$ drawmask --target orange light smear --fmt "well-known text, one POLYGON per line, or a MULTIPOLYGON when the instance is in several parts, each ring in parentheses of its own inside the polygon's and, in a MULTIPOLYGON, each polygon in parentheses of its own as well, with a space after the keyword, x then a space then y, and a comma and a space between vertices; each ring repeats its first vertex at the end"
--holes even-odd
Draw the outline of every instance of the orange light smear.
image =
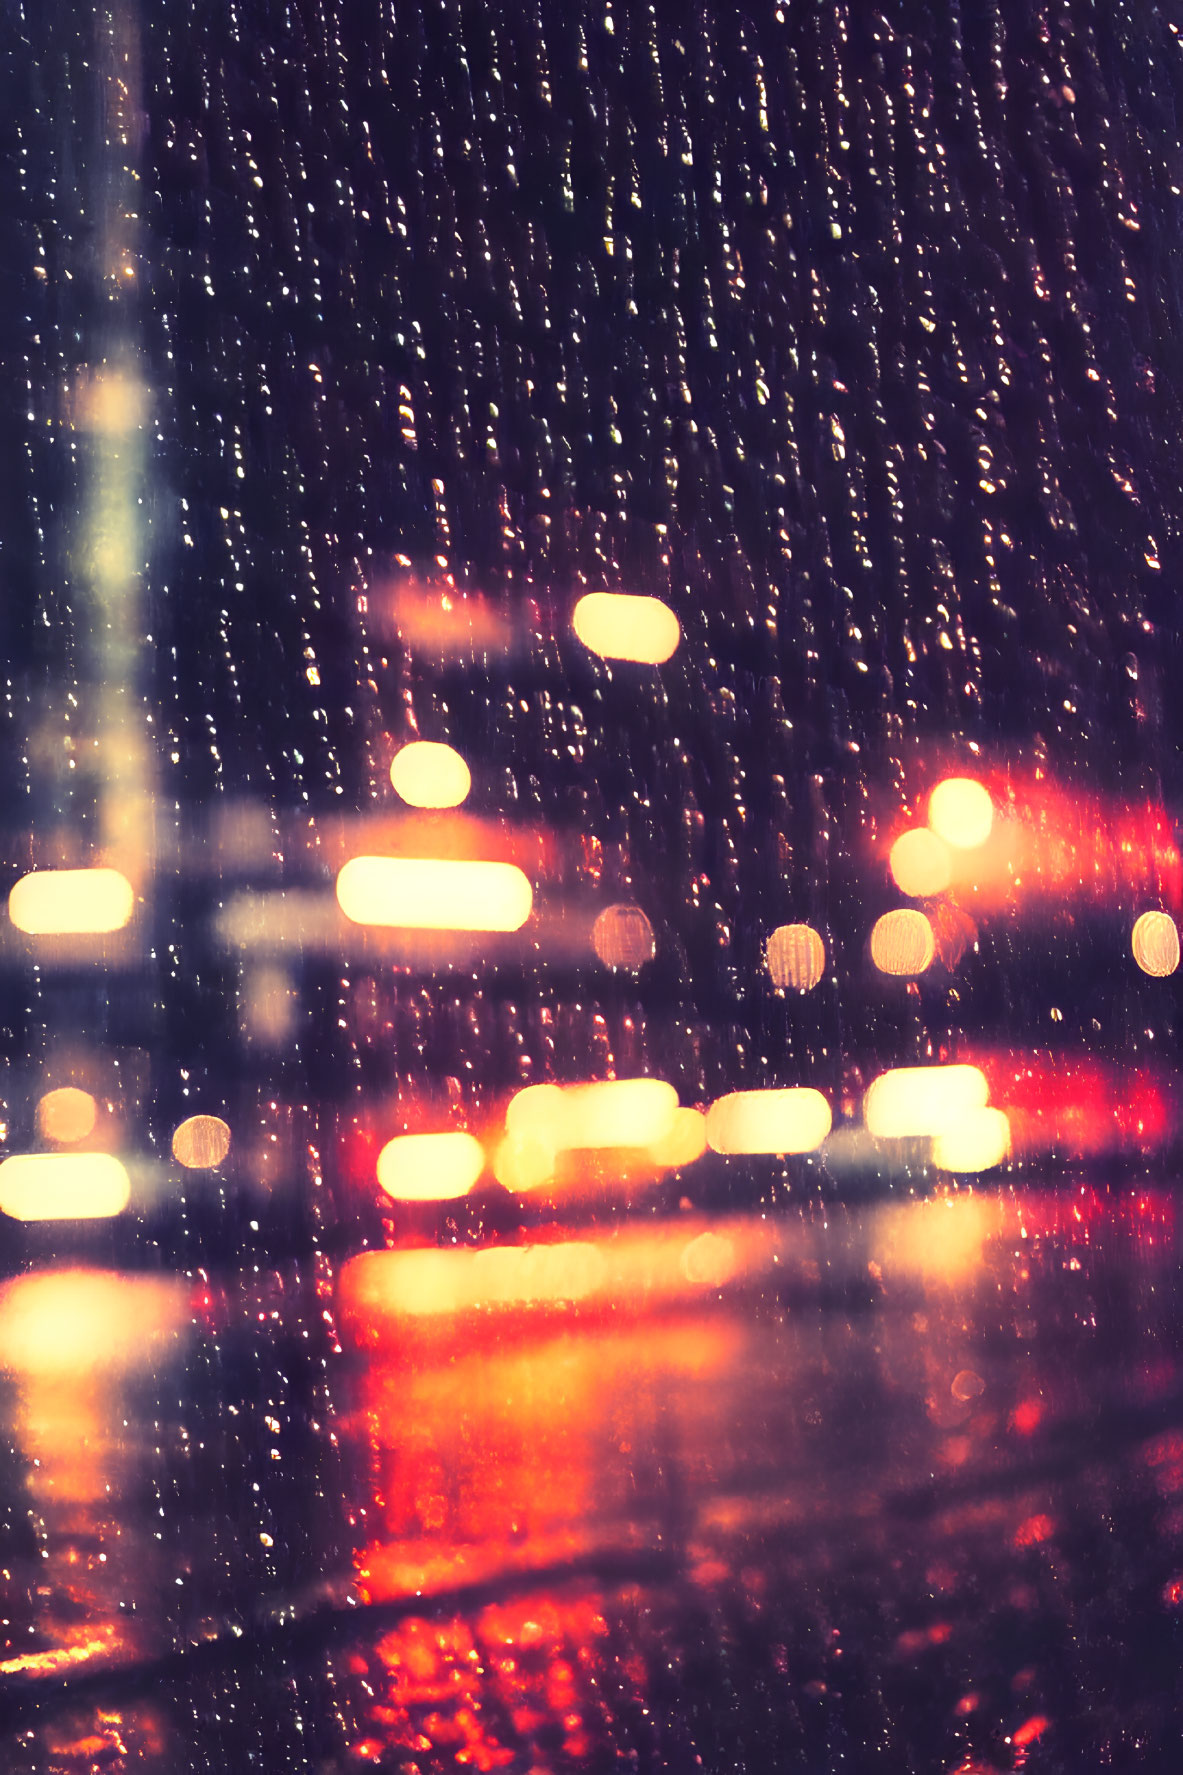
POLYGON ((733 1276, 737 1279, 763 1276, 778 1258, 780 1234, 766 1224, 739 1219, 709 1224, 681 1221, 655 1230, 632 1228, 610 1239, 552 1244, 367 1252, 349 1260, 340 1272, 339 1301, 343 1319, 358 1330, 403 1320, 443 1318, 495 1308, 513 1309, 596 1301, 640 1311, 655 1301, 679 1299, 700 1285, 686 1269, 685 1252, 705 1230, 728 1242, 734 1251, 733 1276))
POLYGON ((970 1064, 892 1069, 874 1080, 864 1097, 864 1118, 868 1131, 877 1138, 892 1139, 940 1135, 955 1131, 966 1115, 986 1107, 989 1089, 985 1074, 970 1064))
MULTIPOLYGON (((647 1544, 660 1533, 662 1517, 646 1522, 647 1503, 636 1495, 632 1455, 650 1445, 654 1405, 676 1386, 696 1388, 743 1355, 747 1339, 732 1320, 682 1311, 665 1318, 624 1322, 610 1316, 592 1326, 571 1321, 519 1340, 486 1337, 469 1324, 450 1329, 436 1346, 407 1345, 405 1330, 371 1355, 360 1377, 358 1427, 373 1449, 376 1494, 366 1516, 371 1541, 358 1553, 359 1588, 367 1598, 435 1592, 455 1584, 485 1581, 507 1571, 530 1571, 613 1546, 647 1544)), ((553 1597, 533 1596, 522 1623, 524 1646, 533 1643, 553 1597)), ((410 1652, 408 1678, 431 1682, 439 1667, 423 1644, 410 1652)), ((710 1280, 682 1285, 693 1298, 710 1293, 710 1280)))
POLYGON ((24 875, 10 891, 8 903, 9 916, 14 926, 28 935, 96 935, 113 933, 128 924, 134 910, 135 898, 133 887, 124 874, 109 868, 43 869, 24 875))
POLYGON ((15 1155, 0 1163, 0 1213, 24 1221, 106 1218, 122 1213, 130 1197, 130 1180, 122 1163, 111 1154, 87 1152, 62 1152, 41 1154, 15 1155))
POLYGON ((706 1119, 707 1140, 714 1151, 725 1154, 787 1155, 814 1151, 822 1144, 833 1125, 829 1103, 821 1093, 807 1086, 782 1089, 736 1092, 721 1098, 710 1107, 706 1119))
POLYGON ((171 1145, 173 1156, 182 1167, 193 1169, 213 1169, 221 1165, 229 1154, 231 1143, 231 1129, 221 1117, 200 1113, 187 1119, 174 1130, 171 1145))
POLYGON ((824 941, 818 932, 809 925, 799 923, 781 926, 773 931, 767 941, 765 951, 766 966, 775 987, 780 990, 795 990, 803 994, 817 986, 824 974, 826 955, 824 941))
POLYGON ((285 855, 290 859, 304 858, 313 865, 338 869, 354 855, 361 854, 411 858, 511 862, 533 878, 554 871, 561 858, 554 832, 537 826, 511 824, 503 819, 491 819, 460 809, 431 811, 409 809, 377 811, 358 816, 322 816, 312 830, 294 825, 285 835, 285 855))
POLYGON ((390 764, 390 780, 394 789, 405 802, 420 809, 443 809, 455 807, 465 800, 471 787, 471 773, 463 757, 449 745, 427 741, 413 741, 400 748, 390 764))
POLYGON ((1012 1734, 1012 1744, 1021 1749, 1038 1739, 1049 1727, 1051 1722, 1047 1716, 1037 1715, 1031 1717, 1012 1734))
POLYGON ((456 1199, 468 1193, 484 1169, 484 1151, 479 1141, 466 1132, 446 1131, 435 1133, 399 1136, 388 1142, 379 1153, 376 1166, 377 1180, 387 1195, 397 1200, 430 1201, 456 1199))
POLYGON ((1013 1535, 1013 1545, 1019 1549, 1042 1543, 1049 1539, 1055 1531, 1054 1520, 1046 1513, 1038 1513, 1024 1520, 1013 1535))
POLYGON ((98 1369, 135 1370, 154 1367, 188 1322, 187 1290, 184 1282, 82 1269, 44 1271, 16 1279, 0 1288, 0 1367, 26 1375, 69 1378, 98 1369))
POLYGON ((676 650, 680 639, 680 625, 672 610, 657 597, 599 592, 588 594, 578 600, 572 615, 572 627, 578 639, 591 651, 606 659, 653 665, 666 662, 676 650))
POLYGON ((79 1088, 67 1086, 48 1091, 39 1101, 37 1107, 37 1124, 43 1137, 56 1143, 67 1144, 83 1139, 93 1131, 97 1117, 97 1103, 91 1094, 79 1088))
POLYGON ((500 862, 360 856, 346 863, 337 877, 337 898, 343 912, 353 923, 420 929, 501 932, 519 930, 531 914, 533 897, 529 879, 514 865, 500 862))
POLYGON ((458 657, 508 653, 514 645, 514 632, 510 622, 488 599, 447 588, 437 588, 408 581, 386 590, 380 588, 368 597, 369 612, 381 632, 397 632, 413 650, 427 657, 458 657))
POLYGON ((928 968, 935 956, 935 940, 932 926, 924 914, 914 909, 900 908, 889 912, 878 919, 872 930, 870 944, 872 962, 878 970, 886 974, 901 977, 918 975, 928 968))
POLYGON ((76 1646, 20 1656, 0 1662, 0 1674, 5 1676, 32 1673, 50 1675, 74 1665, 85 1663, 98 1656, 111 1653, 112 1647, 112 1633, 102 1636, 93 1636, 76 1646))
POLYGON ((982 1265, 987 1241, 998 1234, 1002 1224, 1002 1209, 995 1198, 969 1193, 884 1207, 873 1215, 871 1249, 883 1275, 935 1285, 961 1287, 982 1265))
POLYGON ((948 847, 940 837, 926 828, 917 828, 904 832, 892 845, 889 857, 889 866, 892 877, 902 892, 913 897, 924 897, 939 894, 950 885, 952 878, 952 862, 948 847))

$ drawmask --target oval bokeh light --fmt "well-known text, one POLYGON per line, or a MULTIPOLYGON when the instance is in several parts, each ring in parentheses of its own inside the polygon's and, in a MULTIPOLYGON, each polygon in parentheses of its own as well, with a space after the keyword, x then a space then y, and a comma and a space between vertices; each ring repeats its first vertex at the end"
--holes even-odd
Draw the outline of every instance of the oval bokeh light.
POLYGON ((412 806, 427 809, 443 809, 458 806, 465 800, 471 787, 471 773, 463 757, 449 745, 437 742, 417 740, 404 745, 395 755, 390 766, 391 784, 402 800, 412 806))
POLYGON ((580 598, 573 611, 572 626, 577 637, 587 649, 605 659, 652 665, 665 663, 676 651, 680 638, 680 627, 675 613, 658 597, 595 591, 580 598))
POLYGON ((1148 975, 1158 978, 1170 977, 1178 968, 1180 961, 1180 941, 1177 927, 1171 915, 1162 910, 1152 910, 1142 913, 1134 924, 1131 940, 1132 954, 1139 968, 1148 975))

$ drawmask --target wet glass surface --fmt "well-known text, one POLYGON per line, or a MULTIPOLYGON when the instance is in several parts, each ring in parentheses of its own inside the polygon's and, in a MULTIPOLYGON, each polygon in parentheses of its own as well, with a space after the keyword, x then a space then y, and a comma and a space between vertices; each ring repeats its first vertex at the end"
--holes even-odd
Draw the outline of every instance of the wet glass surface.
POLYGON ((1180 637, 1177 603, 1183 36, 1149 0, 670 7, 631 0, 215 0, 75 5, 0 5, 0 657, 0 1767, 18 1772, 452 1770, 1163 1770, 1177 1760, 1183 1462, 1177 1295, 1180 637))
POLYGON ((207 1287, 111 1273, 51 1272, 10 1283, 0 1305, 7 1452, 8 1768, 385 1768, 694 1767, 828 1767, 858 1753, 884 1769, 1151 1766, 1179 1744, 1173 1673, 1183 1601, 1183 1421, 1175 1202, 1163 1190, 1108 1191, 1074 1183, 1057 1191, 982 1191, 949 1199, 702 1221, 688 1214, 639 1234, 551 1243, 575 1291, 592 1255, 602 1259, 601 1290, 580 1300, 538 1300, 539 1269, 498 1306, 420 1300, 411 1277, 388 1293, 390 1263, 439 1263, 438 1253, 376 1254, 366 1278, 348 1270, 329 1322, 314 1277, 289 1270, 207 1287))

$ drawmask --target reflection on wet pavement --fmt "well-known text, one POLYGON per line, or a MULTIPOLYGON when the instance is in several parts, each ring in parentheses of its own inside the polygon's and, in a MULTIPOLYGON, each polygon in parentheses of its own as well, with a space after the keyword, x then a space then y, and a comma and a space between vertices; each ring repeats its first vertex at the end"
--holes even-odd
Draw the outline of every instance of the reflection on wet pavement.
POLYGON ((1108 1192, 1077 1184, 1056 1193, 1001 1192, 717 1222, 707 1234, 689 1217, 502 1254, 499 1289, 470 1288, 472 1251, 379 1253, 344 1268, 185 1281, 71 1270, 13 1281, 0 1302, 7 1433, 4 1681, 15 1722, 2 1748, 5 1769, 597 1769, 603 1766, 830 1769, 871 1743, 886 1770, 1148 1766, 1175 1741, 1173 1662, 1183 1606, 1183 1424, 1174 1204, 1163 1192, 1108 1192), (577 1250, 596 1287, 555 1289, 539 1253, 577 1250), (460 1265, 427 1313, 407 1264, 460 1265), (505 1291, 505 1265, 542 1288, 505 1291))

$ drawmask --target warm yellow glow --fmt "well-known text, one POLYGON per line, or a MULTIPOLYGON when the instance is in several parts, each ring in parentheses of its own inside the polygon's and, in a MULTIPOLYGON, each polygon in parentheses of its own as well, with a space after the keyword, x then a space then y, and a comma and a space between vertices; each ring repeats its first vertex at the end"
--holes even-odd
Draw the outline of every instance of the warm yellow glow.
POLYGON ((221 1165, 229 1153, 231 1142, 231 1130, 225 1121, 215 1115, 199 1114, 184 1120, 174 1131, 172 1138, 172 1151, 174 1159, 186 1169, 212 1169, 221 1165))
POLYGON ((694 1163, 708 1149, 706 1117, 698 1108, 677 1108, 669 1133, 649 1146, 649 1153, 654 1163, 663 1168, 674 1169, 694 1163))
POLYGON ((684 1277, 693 1285, 714 1288, 720 1287, 733 1278, 741 1267, 741 1256, 733 1240, 715 1230, 707 1230, 688 1242, 680 1255, 679 1266, 684 1277))
POLYGON ((395 1137, 382 1148, 377 1161, 377 1180, 384 1191, 395 1200, 428 1201, 455 1199, 468 1193, 484 1169, 484 1152, 480 1142, 467 1132, 447 1131, 395 1137))
POLYGON ((960 849, 976 848, 985 842, 991 833, 994 817, 994 808, 989 792, 980 782, 970 778, 955 777, 943 780, 932 792, 929 802, 929 825, 946 843, 960 849))
POLYGON ((517 1093, 506 1109, 506 1131, 511 1140, 553 1152, 631 1147, 650 1148, 672 1135, 678 1106, 677 1093, 671 1085, 658 1079, 638 1078, 561 1087, 552 1083, 527 1087, 517 1093))
POLYGON ((968 1065, 936 1065, 889 1070, 874 1080, 864 1097, 864 1120, 869 1133, 878 1138, 900 1138, 943 1135, 986 1106, 988 1098, 988 1082, 979 1068, 968 1065))
POLYGON ((924 972, 932 962, 935 952, 935 938, 931 924, 924 914, 914 909, 900 908, 887 913, 877 920, 871 935, 871 955, 874 965, 882 972, 896 976, 911 976, 924 972))
POLYGON ((130 1179, 120 1160, 106 1153, 62 1153, 15 1155, 0 1162, 0 1212, 23 1221, 102 1218, 118 1215, 125 1208, 130 1196, 130 1179))
POLYGON ((726 1154, 791 1154, 809 1152, 820 1146, 830 1131, 832 1120, 830 1105, 819 1091, 806 1087, 735 1092, 715 1101, 706 1115, 706 1135, 712 1150, 726 1154))
POLYGON ((492 1167, 495 1177, 505 1188, 515 1192, 523 1192, 542 1187, 554 1180, 557 1156, 556 1149, 544 1141, 525 1137, 517 1138, 507 1135, 498 1144, 493 1154, 492 1167))
POLYGON ((646 664, 661 664, 673 656, 680 639, 680 628, 675 613, 657 597, 598 592, 585 595, 576 604, 572 619, 575 634, 588 649, 604 658, 646 664))
POLYGON ((893 844, 889 858, 891 875, 902 892, 917 897, 936 895, 949 886, 952 876, 952 864, 947 845, 936 833, 926 828, 917 828, 904 833, 893 844))
POLYGON ((955 1172, 975 1173, 987 1170, 1002 1163, 1010 1150, 1010 1123, 1004 1111, 994 1108, 979 1108, 965 1113, 951 1126, 933 1139, 932 1160, 941 1169, 955 1172))
POLYGON ((39 1130, 44 1138, 56 1143, 67 1144, 83 1139, 93 1130, 97 1117, 97 1103, 89 1093, 79 1088, 67 1086, 49 1091, 38 1102, 36 1114, 39 1130))
POLYGON ((823 977, 826 955, 823 939, 817 931, 807 924, 791 924, 777 927, 768 938, 765 953, 766 965, 775 986, 781 990, 794 990, 803 993, 813 989, 823 977))
POLYGON ((982 1264, 986 1242, 999 1231, 1000 1217, 997 1203, 988 1203, 980 1196, 962 1193, 951 1197, 883 1207, 874 1217, 871 1247, 876 1262, 886 1275, 914 1276, 926 1284, 963 1284, 982 1264))
POLYGON ((613 969, 637 970, 654 957, 655 951, 654 933, 650 920, 640 907, 627 904, 617 904, 608 907, 596 918, 592 933, 593 946, 600 961, 613 969))
POLYGON ((414 741, 403 746, 396 754, 390 766, 390 779, 393 787, 404 801, 415 807, 439 809, 457 806, 465 800, 471 787, 471 774, 464 758, 449 745, 428 741, 414 741))
POLYGON ((11 890, 8 903, 10 920, 19 930, 31 935, 111 933, 127 925, 134 909, 134 889, 122 873, 109 867, 71 870, 44 869, 23 876, 11 890))
POLYGON ((517 866, 505 862, 360 856, 346 863, 337 877, 336 892, 343 913, 355 923, 412 928, 515 932, 531 914, 533 898, 530 881, 517 866))
POLYGON ((1148 975, 1161 978, 1169 976, 1177 970, 1180 960, 1180 941, 1177 927, 1172 917, 1164 911, 1152 910, 1140 915, 1132 930, 1132 952, 1137 965, 1148 975))
POLYGON ((414 1316, 448 1314, 477 1308, 577 1301, 593 1293, 602 1284, 606 1267, 600 1250, 592 1243, 571 1242, 551 1245, 490 1247, 480 1250, 453 1250, 383 1253, 380 1274, 383 1292, 399 1312, 414 1316))
POLYGON ((81 1370, 148 1367, 160 1359, 159 1339, 176 1335, 188 1319, 186 1285, 181 1281, 80 1269, 41 1272, 14 1280, 0 1289, 0 1368, 25 1374, 74 1377, 81 1370))

